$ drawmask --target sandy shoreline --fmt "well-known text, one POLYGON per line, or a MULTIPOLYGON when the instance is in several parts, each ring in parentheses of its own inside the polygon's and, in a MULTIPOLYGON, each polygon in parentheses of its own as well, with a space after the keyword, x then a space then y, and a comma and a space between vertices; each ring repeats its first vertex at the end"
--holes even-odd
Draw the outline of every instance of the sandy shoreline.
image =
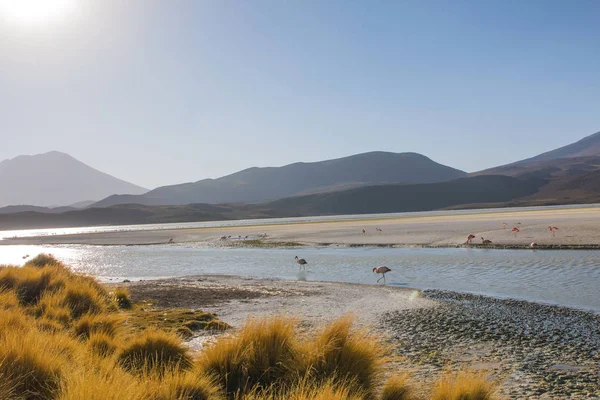
MULTIPOLYGON (((408 371, 420 381, 434 380, 445 367, 470 368, 484 371, 499 381, 502 395, 511 399, 582 399, 597 398, 600 391, 600 315, 568 308, 514 300, 438 291, 419 292, 411 289, 378 285, 320 282, 308 282, 226 276, 205 275, 149 281, 140 281, 114 285, 128 287, 135 301, 150 300, 158 307, 177 307, 199 309, 216 313, 221 319, 234 327, 240 327, 249 316, 289 315, 301 321, 300 329, 312 329, 351 312, 360 326, 366 327, 389 342, 398 358, 392 367, 408 371)), ((191 341, 192 346, 200 346, 209 338, 200 337, 191 341)))
POLYGON ((481 211, 477 213, 456 215, 415 216, 410 215, 394 218, 294 223, 278 225, 271 224, 233 227, 199 228, 114 232, 43 236, 0 240, 0 245, 83 244, 88 245, 145 245, 173 243, 200 242, 209 245, 244 245, 245 240, 274 246, 283 243, 296 243, 304 245, 375 246, 399 246, 453 247, 463 245, 469 233, 475 235, 474 245, 479 245, 482 237, 493 242, 492 248, 526 248, 533 242, 537 243, 540 249, 565 248, 576 248, 595 249, 600 248, 600 208, 583 207, 579 208, 494 212, 481 211), (559 227, 554 235, 547 229, 549 225, 559 227), (510 230, 516 226, 521 231, 515 235, 510 230), (220 238, 224 236, 232 236, 224 241, 220 238))

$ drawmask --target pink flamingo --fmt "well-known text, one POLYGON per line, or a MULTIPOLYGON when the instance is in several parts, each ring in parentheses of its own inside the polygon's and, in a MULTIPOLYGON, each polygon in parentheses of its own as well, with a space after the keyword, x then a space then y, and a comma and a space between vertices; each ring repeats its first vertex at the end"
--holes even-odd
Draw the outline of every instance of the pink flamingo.
POLYGON ((471 244, 472 241, 475 237, 476 239, 476 236, 472 234, 469 234, 467 238, 466 244, 471 244))
POLYGON ((515 237, 517 237, 517 233, 521 232, 520 231, 517 227, 513 227, 511 231, 513 232, 515 237))
POLYGON ((557 227, 552 226, 548 226, 548 230, 552 233, 552 236, 555 236, 556 231, 560 229, 557 227))
POLYGON ((306 260, 297 256, 295 257, 296 263, 297 263, 303 268, 305 269, 305 265, 307 265, 308 264, 306 260))
POLYGON ((492 244, 492 241, 490 240, 485 239, 482 237, 481 236, 482 244, 484 245, 488 245, 492 244))
POLYGON ((537 246, 538 246, 536 242, 532 242, 530 245, 531 248, 537 248, 537 246))
POLYGON ((382 279, 384 279, 384 284, 386 284, 385 274, 392 271, 391 269, 385 266, 379 266, 372 269, 373 273, 380 274, 383 276, 376 281, 378 282, 382 279))
POLYGON ((381 229, 377 227, 375 228, 378 233, 382 233, 382 229, 381 229))

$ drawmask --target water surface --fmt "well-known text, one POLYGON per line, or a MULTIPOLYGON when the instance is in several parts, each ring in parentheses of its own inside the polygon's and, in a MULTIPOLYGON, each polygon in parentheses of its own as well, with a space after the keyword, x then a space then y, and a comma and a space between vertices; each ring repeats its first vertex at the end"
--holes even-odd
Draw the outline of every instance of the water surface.
POLYGON ((388 284, 421 289, 434 288, 530 300, 600 311, 600 251, 564 250, 549 251, 517 250, 391 248, 340 248, 323 247, 280 249, 232 248, 216 248, 193 244, 148 246, 0 246, 0 264, 6 263, 21 264, 25 254, 33 255, 43 252, 50 252, 80 272, 91 274, 107 281, 147 279, 202 274, 223 274, 273 278, 347 282, 373 284, 379 278, 371 272, 374 266, 385 265, 394 270, 386 276, 388 284), (299 272, 299 266, 293 261, 296 254, 309 262, 307 272, 299 272))

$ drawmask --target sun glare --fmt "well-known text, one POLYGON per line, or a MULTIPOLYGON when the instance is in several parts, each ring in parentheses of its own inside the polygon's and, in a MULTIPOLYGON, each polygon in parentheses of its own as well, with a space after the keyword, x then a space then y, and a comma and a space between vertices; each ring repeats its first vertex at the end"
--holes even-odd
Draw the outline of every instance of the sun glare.
POLYGON ((76 0, 0 0, 0 18, 10 22, 29 25, 35 25, 51 22, 65 17, 73 11, 75 7, 76 0))

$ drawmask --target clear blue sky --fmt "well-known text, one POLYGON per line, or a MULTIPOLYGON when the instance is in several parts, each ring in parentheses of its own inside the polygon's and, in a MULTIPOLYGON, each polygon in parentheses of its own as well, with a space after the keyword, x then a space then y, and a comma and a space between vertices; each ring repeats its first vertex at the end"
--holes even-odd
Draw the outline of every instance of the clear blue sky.
POLYGON ((75 12, 47 24, 22 25, 0 15, 0 160, 23 154, 34 154, 54 150, 64 151, 96 168, 146 187, 217 177, 251 166, 277 166, 299 161, 313 161, 375 150, 420 152, 443 164, 473 171, 521 159, 569 143, 600 130, 600 0, 409 1, 228 0, 200 1, 80 1, 75 12))

